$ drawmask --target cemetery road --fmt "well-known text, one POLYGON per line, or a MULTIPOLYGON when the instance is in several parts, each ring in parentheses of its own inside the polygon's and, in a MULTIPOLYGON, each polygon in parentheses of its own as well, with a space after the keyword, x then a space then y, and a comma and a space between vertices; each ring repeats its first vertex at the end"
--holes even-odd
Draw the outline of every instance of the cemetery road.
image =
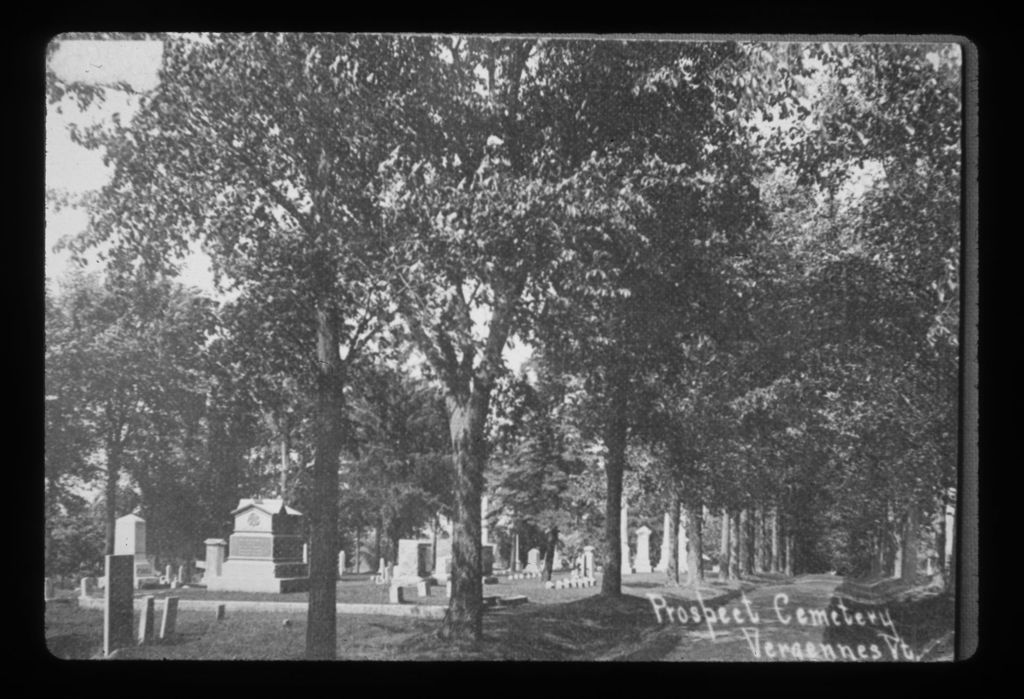
MULTIPOLYGON (((704 661, 768 661, 819 660, 830 651, 841 653, 827 632, 837 627, 821 623, 823 618, 831 618, 831 611, 836 611, 836 621, 843 622, 842 610, 830 605, 833 601, 833 592, 842 581, 842 577, 826 575, 807 575, 789 583, 764 586, 745 593, 745 597, 732 600, 723 606, 728 622, 712 623, 713 635, 706 622, 699 626, 674 626, 679 641, 659 660, 704 661), (794 643, 799 647, 794 658, 794 643)), ((889 650, 880 639, 877 645, 878 652, 888 657, 889 650)), ((870 645, 864 649, 868 659, 872 659, 870 645)))

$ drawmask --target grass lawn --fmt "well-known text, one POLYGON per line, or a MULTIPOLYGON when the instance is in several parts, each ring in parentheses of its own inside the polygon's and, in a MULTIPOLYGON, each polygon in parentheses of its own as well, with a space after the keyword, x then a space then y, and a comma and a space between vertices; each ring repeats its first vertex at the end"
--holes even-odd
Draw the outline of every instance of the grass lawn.
MULTIPOLYGON (((658 592, 673 600, 693 599, 691 591, 666 585, 662 574, 630 576, 623 588, 624 597, 611 601, 598 596, 599 588, 547 590, 539 579, 507 581, 485 586, 485 594, 526 595, 532 604, 488 611, 484 618, 484 641, 459 648, 442 642, 435 637, 440 621, 373 615, 338 615, 338 657, 344 659, 403 660, 513 659, 534 660, 656 659, 660 629, 654 622, 645 592, 658 592)), ((302 659, 305 645, 306 614, 248 611, 232 613, 219 622, 212 611, 179 611, 177 637, 170 643, 122 649, 115 657, 127 659, 302 659)), ((49 603, 46 612, 46 637, 50 652, 60 658, 88 658, 98 656, 102 642, 102 611, 79 609, 74 601, 49 603)), ((378 591, 367 581, 342 581, 339 585, 339 602, 373 602, 378 591)), ((711 584, 701 592, 706 600, 735 593, 735 587, 711 584)), ((180 598, 201 594, 207 598, 232 599, 226 595, 243 593, 207 593, 203 590, 178 590, 180 598)), ((305 593, 265 596, 277 600, 305 601, 305 593)), ((443 587, 440 596, 425 599, 427 603, 444 604, 443 587)), ((233 599, 260 599, 262 595, 249 595, 233 599)), ((165 595, 169 590, 144 593, 165 595)), ((414 587, 409 598, 416 601, 414 587)))

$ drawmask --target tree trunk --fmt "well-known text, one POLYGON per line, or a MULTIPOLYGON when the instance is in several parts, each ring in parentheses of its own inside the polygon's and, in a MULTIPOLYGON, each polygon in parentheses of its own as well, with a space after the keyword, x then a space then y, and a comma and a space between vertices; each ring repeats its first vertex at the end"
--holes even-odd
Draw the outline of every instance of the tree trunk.
POLYGON ((760 572, 765 569, 764 546, 765 541, 764 532, 764 510, 759 506, 752 510, 751 525, 754 531, 753 543, 754 547, 754 552, 753 571, 760 572))
POLYGON ((794 536, 791 532, 787 532, 785 539, 785 556, 786 560, 785 571, 785 575, 792 577, 794 574, 795 567, 794 558, 794 536))
POLYGON ((703 559, 703 536, 702 531, 703 521, 701 507, 686 508, 687 518, 689 582, 694 586, 704 583, 703 559))
POLYGON ((663 534, 667 541, 668 558, 666 572, 669 581, 678 585, 680 581, 679 574, 678 547, 677 539, 681 515, 681 499, 678 493, 673 491, 669 509, 669 527, 663 534))
POLYGON ((456 478, 455 499, 455 512, 452 541, 452 593, 441 631, 442 638, 450 640, 479 640, 482 636, 482 583, 481 514, 485 453, 484 430, 490 389, 476 387, 466 396, 461 398, 450 395, 446 398, 456 478))
POLYGON ((877 526, 871 537, 870 557, 869 566, 869 577, 873 579, 880 577, 882 572, 882 565, 884 554, 884 541, 883 534, 877 526))
POLYGON ((604 567, 601 595, 621 596, 622 571, 621 510, 628 427, 626 415, 628 397, 626 384, 627 378, 622 367, 617 365, 612 379, 610 407, 604 438, 607 454, 605 464, 607 482, 606 499, 606 525, 604 567))
POLYGON ((945 580, 946 570, 945 550, 946 546, 945 519, 945 513, 946 509, 945 496, 938 501, 938 511, 936 515, 933 519, 934 549, 935 547, 937 573, 945 580))
POLYGON ((287 427, 282 427, 280 451, 281 466, 280 469, 280 493, 283 502, 287 503, 287 488, 289 461, 290 441, 290 435, 287 427))
POLYGON ((542 579, 546 582, 551 580, 552 575, 554 554, 558 541, 559 532, 557 527, 551 527, 547 533, 547 549, 545 555, 545 560, 542 579))
POLYGON ((771 571, 777 573, 781 571, 780 522, 780 515, 778 506, 773 506, 771 514, 771 533, 770 542, 771 550, 770 561, 771 571))
POLYGON ((437 559, 439 519, 435 513, 432 523, 432 536, 431 565, 431 569, 436 575, 437 567, 437 559))
POLYGON ((107 456, 107 476, 105 486, 105 555, 115 555, 115 536, 117 513, 117 497, 121 463, 121 444, 115 440, 109 440, 106 448, 107 456))
POLYGON ((902 565, 899 576, 904 584, 913 584, 916 578, 918 563, 918 509, 915 503, 908 507, 904 528, 902 565))
POLYGON ((339 356, 339 340, 336 317, 327 306, 326 300, 322 299, 317 304, 317 365, 315 399, 315 448, 310 520, 309 585, 306 643, 306 659, 334 659, 336 655, 336 578, 337 574, 338 472, 339 457, 343 443, 345 371, 339 356))
POLYGON ((786 533, 787 535, 786 520, 784 514, 780 512, 778 528, 779 532, 779 572, 785 575, 787 555, 786 554, 786 533))
POLYGON ((355 545, 354 549, 355 571, 357 574, 361 572, 360 564, 361 556, 361 527, 356 527, 355 532, 355 545))
POLYGON ((748 546, 745 558, 745 573, 748 575, 753 575, 755 568, 755 556, 757 548, 757 533, 758 529, 755 516, 754 509, 748 509, 747 514, 746 526, 747 534, 748 546))
MULTIPOLYGON (((382 555, 381 543, 383 526, 383 516, 379 516, 375 528, 375 544, 374 549, 375 555, 373 563, 371 564, 378 565, 382 555)), ((378 573, 383 573, 383 571, 378 571, 378 573)))
POLYGON ((729 515, 728 520, 731 540, 728 579, 735 580, 739 578, 740 560, 740 546, 741 532, 739 524, 739 510, 733 510, 729 515))
POLYGON ((731 547, 731 535, 730 518, 727 509, 723 507, 721 518, 721 544, 719 560, 719 578, 727 581, 730 569, 731 547))

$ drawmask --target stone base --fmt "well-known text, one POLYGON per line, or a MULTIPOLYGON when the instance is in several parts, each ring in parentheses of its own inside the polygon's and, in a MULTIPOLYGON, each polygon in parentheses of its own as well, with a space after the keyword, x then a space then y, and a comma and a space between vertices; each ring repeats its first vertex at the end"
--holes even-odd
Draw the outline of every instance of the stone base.
POLYGON ((308 564, 292 562, 229 560, 223 565, 223 574, 219 576, 205 577, 204 581, 208 590, 282 593, 307 591, 309 587, 308 564))
POLYGON ((390 584, 400 586, 414 586, 423 581, 429 581, 433 584, 437 584, 437 579, 433 577, 413 576, 405 575, 403 576, 396 576, 391 580, 390 584))
POLYGON ((309 590, 309 577, 291 578, 262 578, 220 576, 210 579, 207 583, 207 590, 220 591, 265 592, 281 594, 295 592, 304 592, 309 590))

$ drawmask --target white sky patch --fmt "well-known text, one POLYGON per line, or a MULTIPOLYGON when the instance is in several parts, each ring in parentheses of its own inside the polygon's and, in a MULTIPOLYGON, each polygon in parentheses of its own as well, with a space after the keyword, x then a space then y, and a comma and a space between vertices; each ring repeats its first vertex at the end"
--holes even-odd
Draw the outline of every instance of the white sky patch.
MULTIPOLYGON (((72 124, 83 127, 101 124, 112 124, 115 114, 126 124, 137 111, 137 96, 118 89, 107 90, 104 100, 96 102, 83 112, 71 97, 66 97, 57 104, 47 105, 46 130, 46 187, 74 196, 101 189, 113 176, 113 168, 103 164, 103 151, 87 149, 73 142, 68 130, 72 124)), ((156 88, 164 44, 158 41, 84 40, 58 40, 60 44, 51 59, 50 66, 61 80, 112 87, 125 82, 136 92, 145 92, 156 88)), ((46 277, 56 281, 68 274, 71 265, 69 252, 54 252, 54 247, 61 239, 81 233, 89 222, 86 208, 72 205, 59 211, 47 207, 45 236, 46 256, 45 261, 46 277)), ((101 267, 94 257, 92 267, 101 267)))
MULTIPOLYGON (((532 357, 533 349, 530 345, 512 338, 503 350, 503 358, 506 364, 514 373, 518 373, 521 366, 532 357)), ((475 341, 483 343, 486 339, 492 312, 489 306, 479 305, 473 308, 470 313, 473 324, 473 334, 475 341)))
POLYGON ((177 279, 182 285, 195 287, 209 294, 213 294, 215 298, 222 295, 216 292, 216 287, 210 258, 198 243, 191 243, 190 252, 183 261, 177 279))
POLYGON ((135 91, 149 91, 158 85, 158 71, 162 62, 163 45, 161 41, 115 40, 58 40, 60 44, 52 59, 51 66, 58 76, 70 82, 77 81, 93 84, 112 85, 123 82, 128 83, 135 91))

